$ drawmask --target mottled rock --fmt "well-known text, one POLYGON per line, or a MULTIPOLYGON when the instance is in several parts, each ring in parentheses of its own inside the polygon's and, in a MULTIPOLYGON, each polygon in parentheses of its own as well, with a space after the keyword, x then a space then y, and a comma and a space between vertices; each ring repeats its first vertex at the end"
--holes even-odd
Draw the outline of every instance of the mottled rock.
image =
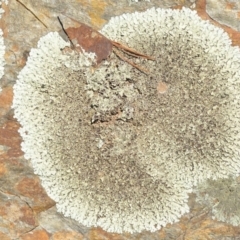
POLYGON ((12 158, 16 158, 21 156, 23 155, 23 151, 22 153, 20 145, 21 141, 21 138, 18 132, 19 126, 19 124, 15 121, 9 121, 0 126, 0 145, 4 146, 8 148, 7 152, 8 156, 12 158))
POLYGON ((52 235, 51 240, 81 240, 83 239, 83 235, 79 233, 75 232, 65 231, 59 231, 61 232, 57 232, 52 235))
POLYGON ((34 229, 34 230, 28 233, 22 235, 19 240, 49 240, 50 238, 49 239, 49 234, 43 229, 34 229))
POLYGON ((11 240, 7 235, 1 232, 0 233, 0 239, 3 240, 11 240))
POLYGON ((7 169, 4 163, 0 163, 0 177, 1 177, 7 173, 7 169))
POLYGON ((7 87, 3 88, 1 92, 0 93, 0 118, 7 114, 7 113, 10 109, 10 107, 12 103, 13 95, 13 91, 12 87, 8 86, 10 87, 7 87))
POLYGON ((240 4, 239 0, 207 0, 206 3, 206 8, 207 12, 210 16, 212 18, 220 23, 228 26, 238 31, 240 31, 240 4))
POLYGON ((88 239, 91 240, 98 240, 102 239, 107 240, 124 240, 125 237, 119 234, 117 234, 109 233, 105 231, 100 228, 92 228, 87 235, 88 239))
POLYGON ((33 211, 37 213, 45 210, 55 205, 55 202, 49 198, 45 191, 41 185, 39 178, 35 176, 31 177, 25 177, 20 180, 16 185, 15 187, 17 191, 22 197, 23 199, 23 196, 33 210, 33 211))
POLYGON ((33 174, 33 170, 28 166, 28 161, 22 158, 23 153, 20 146, 21 140, 18 132, 19 124, 12 119, 8 120, 4 120, 4 123, 0 127, 0 180, 1 190, 13 194, 17 194, 14 188, 15 184, 22 178, 22 175, 29 175, 33 174))
POLYGON ((35 218, 35 216, 32 210, 27 203, 23 201, 18 197, 13 196, 11 195, 0 193, 0 228, 2 233, 6 235, 11 239, 15 239, 19 237, 21 235, 25 233, 30 231, 37 226, 37 222, 35 218))
POLYGON ((84 234, 88 232, 89 228, 87 228, 83 226, 76 221, 71 219, 72 218, 65 217, 61 214, 57 212, 56 207, 52 207, 52 208, 42 212, 38 215, 38 219, 39 225, 50 233, 53 233, 62 231, 69 232, 76 231, 76 232, 84 234))
POLYGON ((196 3, 196 7, 195 9, 200 17, 205 20, 207 20, 211 22, 214 25, 224 29, 227 32, 231 39, 234 46, 240 46, 240 32, 225 25, 210 17, 206 11, 206 0, 198 0, 196 3))

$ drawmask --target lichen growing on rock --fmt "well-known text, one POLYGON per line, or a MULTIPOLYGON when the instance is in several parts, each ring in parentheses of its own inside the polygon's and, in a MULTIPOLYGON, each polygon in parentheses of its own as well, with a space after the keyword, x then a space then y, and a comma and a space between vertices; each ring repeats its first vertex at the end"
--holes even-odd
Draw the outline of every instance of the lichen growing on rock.
POLYGON ((130 82, 134 82, 133 94, 135 101, 127 104, 133 107, 136 114, 132 117, 142 126, 140 132, 142 140, 138 142, 138 153, 140 161, 148 169, 148 173, 160 179, 167 174, 194 184, 207 178, 217 178, 224 177, 228 174, 238 175, 240 167, 239 155, 240 139, 240 114, 238 110, 240 105, 239 97, 240 61, 240 52, 238 47, 232 47, 228 35, 218 28, 199 18, 195 12, 188 9, 175 10, 151 9, 143 13, 127 14, 111 19, 101 32, 113 40, 121 42, 147 55, 154 56, 157 61, 138 60, 138 63, 151 73, 147 76, 132 69, 130 82))
POLYGON ((22 70, 14 87, 14 98, 13 107, 17 118, 22 126, 20 132, 23 139, 22 148, 27 159, 31 159, 35 173, 39 175, 45 188, 50 196, 57 202, 57 207, 65 216, 69 216, 88 226, 100 226, 109 231, 116 232, 136 232, 146 230, 154 231, 167 224, 177 221, 180 216, 189 210, 187 204, 189 187, 180 182, 176 183, 166 177, 165 179, 156 180, 149 176, 137 162, 138 158, 134 142, 138 140, 137 131, 138 127, 120 120, 105 126, 101 123, 91 124, 95 111, 90 103, 90 99, 86 89, 87 81, 85 74, 94 59, 94 55, 73 53, 63 54, 60 50, 69 45, 55 33, 51 33, 39 40, 38 48, 31 51, 26 67, 22 70))
POLYGON ((129 65, 113 53, 96 68, 92 67, 95 60, 94 54, 78 53, 68 49, 69 45, 56 33, 50 33, 40 39, 37 49, 32 49, 26 66, 19 74, 14 90, 13 107, 17 118, 22 126, 20 132, 23 139, 22 148, 27 159, 31 159, 35 173, 39 175, 47 192, 57 203, 57 209, 65 215, 73 218, 87 226, 100 226, 107 231, 116 232, 139 232, 143 230, 155 231, 169 223, 175 222, 189 210, 187 205, 188 193, 194 184, 211 177, 218 178, 238 174, 240 169, 239 156, 239 99, 240 53, 238 48, 231 47, 231 41, 223 31, 203 21, 193 12, 187 9, 177 10, 151 9, 142 13, 127 14, 113 19, 103 28, 102 33, 112 39, 123 43, 145 54, 155 57, 156 61, 146 60, 122 54, 149 71, 148 75, 129 65))
POLYGON ((230 177, 230 178, 214 180, 208 180, 199 185, 195 191, 197 195, 196 201, 207 207, 212 214, 214 219, 228 223, 234 226, 240 226, 240 178, 234 178, 230 177))

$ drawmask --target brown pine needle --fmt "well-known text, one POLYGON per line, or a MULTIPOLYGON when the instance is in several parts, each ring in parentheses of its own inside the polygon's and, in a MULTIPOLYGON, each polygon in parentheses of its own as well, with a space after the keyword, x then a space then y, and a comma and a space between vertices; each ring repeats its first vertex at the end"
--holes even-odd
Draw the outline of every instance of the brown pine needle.
POLYGON ((128 59, 123 56, 120 52, 121 51, 119 51, 115 48, 113 48, 113 51, 119 58, 128 63, 132 66, 136 68, 140 71, 148 75, 149 73, 147 70, 139 66, 132 62, 128 59))
POLYGON ((28 11, 40 22, 41 22, 41 23, 44 27, 49 28, 47 26, 35 13, 23 3, 19 0, 15 0, 19 3, 28 11))
MULTIPOLYGON (((132 57, 138 58, 142 56, 140 56, 135 54, 124 49, 122 49, 120 50, 130 56, 134 56, 132 57)), ((117 47, 115 46, 114 46, 115 48, 117 47)), ((151 58, 150 60, 152 60, 151 58)))
POLYGON ((120 49, 126 53, 133 56, 140 57, 150 60, 157 60, 154 57, 148 56, 138 52, 135 50, 121 43, 110 40, 115 47, 120 49))

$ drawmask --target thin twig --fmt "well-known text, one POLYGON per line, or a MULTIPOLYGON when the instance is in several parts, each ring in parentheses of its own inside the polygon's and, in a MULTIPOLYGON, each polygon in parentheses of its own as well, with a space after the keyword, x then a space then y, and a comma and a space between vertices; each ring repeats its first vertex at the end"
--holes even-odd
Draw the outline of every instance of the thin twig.
POLYGON ((23 3, 19 0, 15 0, 19 3, 27 10, 40 22, 43 23, 41 24, 45 26, 43 27, 49 28, 47 26, 35 13, 23 3))
POLYGON ((113 48, 113 51, 119 58, 128 63, 142 72, 146 74, 149 74, 149 72, 145 69, 139 66, 132 62, 128 59, 123 56, 120 52, 121 51, 119 51, 115 48, 113 48))
POLYGON ((131 55, 133 54, 135 56, 144 58, 150 60, 157 60, 154 57, 148 56, 138 52, 135 50, 121 43, 110 40, 115 47, 123 50, 128 54, 131 55))

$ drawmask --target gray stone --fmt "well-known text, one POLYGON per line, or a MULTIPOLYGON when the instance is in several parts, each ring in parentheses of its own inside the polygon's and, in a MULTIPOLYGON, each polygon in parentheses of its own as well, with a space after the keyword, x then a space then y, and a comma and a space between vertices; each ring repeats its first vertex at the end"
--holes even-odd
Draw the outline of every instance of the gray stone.
POLYGON ((56 207, 52 207, 52 208, 40 213, 38 217, 38 221, 40 226, 48 232, 50 233, 54 233, 60 231, 73 231, 80 232, 83 234, 84 234, 90 229, 86 227, 85 227, 74 220, 70 218, 66 217, 61 214, 57 212, 56 207))
POLYGON ((206 3, 206 10, 210 17, 222 24, 230 27, 236 29, 234 30, 240 31, 240 1, 238 0, 230 0, 232 1, 224 0, 207 0, 206 3))

